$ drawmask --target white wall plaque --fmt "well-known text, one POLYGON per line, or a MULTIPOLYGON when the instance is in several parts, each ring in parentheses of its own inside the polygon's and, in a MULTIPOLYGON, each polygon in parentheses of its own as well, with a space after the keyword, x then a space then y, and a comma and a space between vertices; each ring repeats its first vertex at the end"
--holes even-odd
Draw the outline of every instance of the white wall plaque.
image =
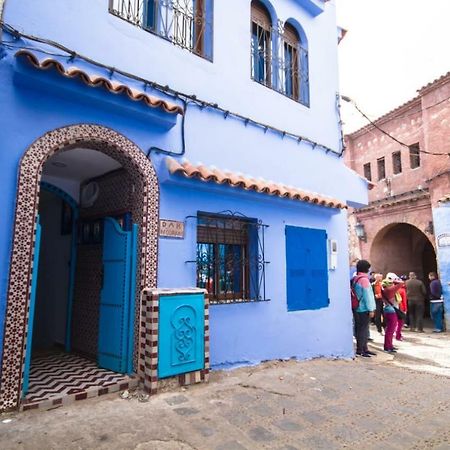
POLYGON ((159 237, 166 237, 182 239, 184 238, 184 222, 164 219, 160 219, 159 224, 159 237))
POLYGON ((438 247, 443 247, 450 246, 450 233, 443 233, 437 237, 438 247))

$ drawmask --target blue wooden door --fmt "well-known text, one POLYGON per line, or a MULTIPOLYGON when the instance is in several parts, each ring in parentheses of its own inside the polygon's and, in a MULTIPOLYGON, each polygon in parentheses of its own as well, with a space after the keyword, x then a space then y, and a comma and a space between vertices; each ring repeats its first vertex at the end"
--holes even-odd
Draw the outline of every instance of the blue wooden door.
POLYGON ((22 390, 22 395, 25 396, 28 391, 29 385, 29 378, 32 350, 32 343, 34 319, 35 304, 37 287, 39 260, 41 236, 41 231, 40 218, 38 214, 37 219, 36 232, 35 239, 32 276, 30 297, 29 304, 28 329, 26 347, 23 381, 22 390))
POLYGON ((312 310, 329 306, 328 289, 328 270, 327 247, 327 235, 325 230, 286 226, 286 262, 287 284, 287 301, 288 311, 312 310))
POLYGON ((100 367, 123 373, 131 371, 131 356, 133 335, 132 306, 134 302, 134 279, 137 247, 136 242, 136 227, 131 231, 123 231, 119 224, 115 219, 108 217, 104 219, 103 252, 103 283, 100 298, 100 309, 98 347, 98 363, 100 367))

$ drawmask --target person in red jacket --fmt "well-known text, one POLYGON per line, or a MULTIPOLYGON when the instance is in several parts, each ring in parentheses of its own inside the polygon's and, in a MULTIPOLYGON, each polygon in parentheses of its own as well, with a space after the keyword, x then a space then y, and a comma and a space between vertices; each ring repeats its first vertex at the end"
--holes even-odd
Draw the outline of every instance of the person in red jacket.
POLYGON ((384 343, 384 350, 389 353, 396 353, 396 350, 393 345, 393 340, 394 334, 397 328, 397 315, 395 309, 398 305, 399 302, 396 297, 397 292, 401 287, 403 283, 401 279, 393 272, 387 274, 382 283, 382 291, 384 306, 384 317, 386 320, 386 325, 384 343))
MULTIPOLYGON (((403 284, 398 291, 396 295, 398 295, 401 299, 401 300, 398 306, 400 310, 404 312, 406 315, 408 309, 407 302, 406 286, 403 284)), ((402 342, 403 338, 402 333, 402 329, 406 321, 399 319, 397 320, 396 339, 402 342)), ((402 276, 400 276, 401 280, 403 281, 407 278, 402 276)))

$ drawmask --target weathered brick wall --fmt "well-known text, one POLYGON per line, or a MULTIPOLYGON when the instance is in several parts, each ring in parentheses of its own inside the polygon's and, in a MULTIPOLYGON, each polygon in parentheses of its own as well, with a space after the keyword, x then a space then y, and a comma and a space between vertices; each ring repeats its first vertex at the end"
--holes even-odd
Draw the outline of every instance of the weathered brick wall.
MULTIPOLYGON (((429 224, 433 221, 432 208, 438 204, 438 200, 450 193, 450 158, 446 155, 438 156, 420 153, 421 165, 417 168, 411 168, 409 149, 399 144, 371 125, 368 126, 346 137, 347 150, 344 157, 347 165, 364 176, 364 164, 371 163, 372 179, 376 186, 369 192, 369 207, 353 212, 354 217, 353 221, 363 222, 367 236, 367 243, 350 238, 353 247, 350 251, 351 255, 361 254, 362 258, 371 259, 374 240, 380 238, 389 225, 396 223, 409 223, 421 231, 435 247, 435 236, 429 232, 429 224), (392 152, 401 151, 402 173, 393 174, 392 152), (385 157, 386 178, 378 181, 377 158, 385 157)), ((417 97, 377 120, 377 125, 400 141, 408 145, 419 144, 421 150, 436 153, 450 153, 450 73, 421 89, 417 97)), ((354 236, 354 229, 350 226, 350 231, 354 236)))
MULTIPOLYGON (((427 181, 438 173, 450 169, 450 160, 448 156, 436 156, 420 153, 421 163, 420 167, 412 169, 410 165, 409 149, 399 144, 373 127, 364 129, 346 138, 347 149, 345 155, 345 160, 348 165, 360 174, 364 176, 363 165, 371 162, 372 179, 376 186, 369 192, 369 201, 373 201, 427 187, 427 181), (392 153, 401 151, 402 172, 398 174, 393 174, 392 153), (378 181, 377 174, 377 158, 385 157, 386 179, 378 181)), ((421 150, 441 153, 450 151, 450 102, 448 98, 450 94, 450 80, 443 91, 439 96, 430 94, 409 103, 396 113, 386 116, 386 121, 382 120, 378 125, 384 130, 402 142, 411 145, 419 143, 421 150), (442 100, 440 97, 447 97, 447 100, 438 105, 430 106, 442 100)))
MULTIPOLYGON (((374 252, 374 244, 375 239, 382 239, 384 232, 388 230, 389 226, 396 223, 406 223, 412 225, 422 232, 430 241, 434 245, 434 236, 427 231, 429 224, 433 219, 429 197, 425 195, 421 198, 416 198, 410 201, 406 200, 395 205, 386 207, 382 206, 367 209, 362 212, 354 212, 355 219, 363 223, 367 236, 367 242, 359 241, 355 238, 350 241, 359 249, 350 248, 353 256, 361 255, 360 257, 376 263, 379 259, 374 252)), ((377 270, 382 270, 382 267, 373 267, 377 270)), ((353 235, 354 230, 350 229, 353 235)), ((393 265, 398 266, 397 262, 393 265)))

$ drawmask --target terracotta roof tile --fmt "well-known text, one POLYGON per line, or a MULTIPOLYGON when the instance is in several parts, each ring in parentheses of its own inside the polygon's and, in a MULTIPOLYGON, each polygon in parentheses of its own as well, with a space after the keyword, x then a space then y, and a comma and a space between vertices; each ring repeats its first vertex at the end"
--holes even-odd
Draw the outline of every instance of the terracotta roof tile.
MULTIPOLYGON (((421 97, 429 91, 433 89, 438 85, 450 81, 450 72, 447 73, 436 79, 427 84, 421 88, 417 90, 418 95, 379 117, 372 122, 379 124, 384 121, 396 115, 396 113, 402 112, 408 108, 413 106, 419 101, 421 97)), ((368 124, 348 134, 351 137, 355 137, 372 128, 372 124, 368 124)))
POLYGON ((445 81, 450 80, 450 71, 445 74, 438 78, 437 78, 424 86, 417 91, 422 94, 429 90, 431 88, 438 84, 439 84, 445 81))
POLYGON ((232 187, 236 187, 269 195, 296 200, 332 208, 338 208, 342 209, 347 207, 346 203, 337 199, 306 191, 293 187, 270 181, 248 177, 227 171, 222 171, 216 168, 209 168, 203 165, 194 165, 186 160, 180 162, 171 157, 167 157, 166 161, 168 169, 171 174, 175 174, 183 176, 187 178, 194 178, 206 182, 213 182, 219 184, 226 184, 232 187))
POLYGON ((45 70, 55 69, 61 75, 67 78, 78 79, 84 82, 87 86, 94 87, 101 87, 113 94, 126 94, 130 100, 141 102, 152 108, 162 108, 165 112, 173 114, 183 114, 183 108, 175 104, 149 95, 143 92, 131 87, 117 81, 110 80, 99 75, 94 74, 90 74, 77 67, 66 67, 58 60, 50 58, 40 59, 32 52, 28 50, 20 50, 14 55, 18 58, 23 58, 36 69, 45 70))

